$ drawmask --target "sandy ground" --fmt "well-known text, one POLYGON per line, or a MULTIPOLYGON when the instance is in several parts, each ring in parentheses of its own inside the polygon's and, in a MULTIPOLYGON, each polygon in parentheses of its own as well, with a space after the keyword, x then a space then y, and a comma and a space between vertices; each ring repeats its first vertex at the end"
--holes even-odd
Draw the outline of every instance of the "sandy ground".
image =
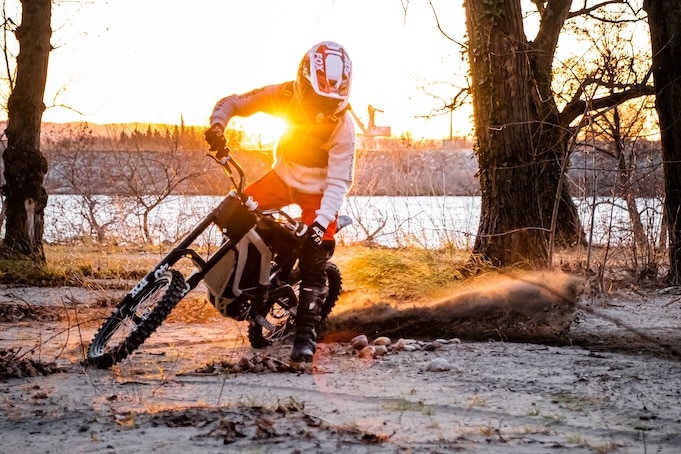
MULTIPOLYGON (((103 307, 122 292, 73 288, 4 288, 0 289, 0 347, 4 378, 0 379, 0 451, 11 453, 142 453, 283 452, 415 453, 466 452, 503 453, 681 453, 681 356, 681 288, 668 288, 612 290, 608 295, 580 296, 566 336, 545 342, 510 342, 493 335, 482 341, 459 340, 455 334, 436 343, 426 337, 399 342, 393 331, 386 355, 364 358, 346 341, 321 343, 312 367, 297 373, 286 368, 290 344, 254 351, 247 345, 245 325, 221 318, 201 303, 201 295, 192 295, 178 307, 193 316, 176 316, 163 325, 136 353, 109 371, 82 367, 83 350, 97 328, 96 318, 111 311, 103 307), (18 356, 9 361, 10 350, 18 356)), ((366 332, 370 342, 384 333, 366 332)), ((353 296, 344 294, 339 308, 353 296)))

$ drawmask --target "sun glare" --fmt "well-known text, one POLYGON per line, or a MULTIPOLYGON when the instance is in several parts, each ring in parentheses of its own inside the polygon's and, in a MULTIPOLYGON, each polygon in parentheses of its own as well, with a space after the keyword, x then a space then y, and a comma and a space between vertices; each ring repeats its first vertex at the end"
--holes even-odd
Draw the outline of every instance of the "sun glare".
POLYGON ((257 113, 249 117, 243 118, 234 118, 227 127, 244 131, 244 139, 242 145, 248 148, 262 148, 272 146, 287 127, 285 120, 261 113, 257 113))

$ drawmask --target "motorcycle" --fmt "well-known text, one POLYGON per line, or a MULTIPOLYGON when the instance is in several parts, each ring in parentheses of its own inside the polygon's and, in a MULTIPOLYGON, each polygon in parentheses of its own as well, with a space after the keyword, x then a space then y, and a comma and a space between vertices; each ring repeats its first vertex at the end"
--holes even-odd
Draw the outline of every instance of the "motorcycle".
MULTIPOLYGON (((202 281, 207 289, 207 299, 223 316, 240 321, 248 321, 248 339, 253 348, 260 348, 285 339, 294 333, 300 282, 300 274, 297 262, 306 226, 282 210, 258 210, 256 201, 244 194, 245 177, 243 169, 226 148, 208 156, 221 166, 230 182, 231 190, 223 200, 123 297, 95 334, 87 351, 87 362, 99 369, 108 369, 135 351, 164 321, 176 305, 202 281), (202 233, 214 225, 220 229, 223 238, 220 246, 205 258, 197 251, 196 241, 202 233), (187 262, 192 271, 178 271, 187 262)), ((337 301, 342 289, 342 277, 339 269, 333 262, 327 262, 328 293, 321 310, 321 323, 327 318, 337 301)), ((348 216, 338 216, 338 230, 352 223, 348 216)))

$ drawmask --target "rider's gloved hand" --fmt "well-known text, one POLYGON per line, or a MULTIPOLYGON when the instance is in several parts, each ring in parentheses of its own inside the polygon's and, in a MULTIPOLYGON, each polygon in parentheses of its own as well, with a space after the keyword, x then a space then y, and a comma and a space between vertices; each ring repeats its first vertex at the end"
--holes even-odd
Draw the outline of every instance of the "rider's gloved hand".
POLYGON ((208 149, 211 151, 223 151, 226 147, 226 139, 224 135, 224 127, 216 122, 208 129, 204 133, 204 137, 210 148, 208 149))
POLYGON ((301 244, 305 242, 309 239, 315 243, 319 247, 322 243, 323 237, 325 233, 326 229, 319 224, 318 222, 314 222, 309 228, 307 225, 301 223, 299 227, 295 233, 296 237, 300 238, 301 244))
POLYGON ((321 246, 322 242, 326 229, 319 224, 318 222, 314 222, 308 229, 308 236, 317 246, 321 246))

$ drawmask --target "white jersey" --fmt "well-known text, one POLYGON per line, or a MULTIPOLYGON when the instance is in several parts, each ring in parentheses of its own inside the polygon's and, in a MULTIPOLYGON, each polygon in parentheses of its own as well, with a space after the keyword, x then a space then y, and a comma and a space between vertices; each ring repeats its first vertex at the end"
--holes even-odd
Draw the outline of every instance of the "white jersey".
POLYGON ((303 193, 322 195, 321 206, 317 212, 315 221, 326 228, 336 217, 344 199, 351 186, 353 179, 355 147, 355 129, 349 114, 345 112, 333 117, 321 118, 320 121, 310 120, 293 94, 293 81, 281 84, 268 86, 244 94, 228 96, 217 102, 210 118, 211 124, 220 123, 224 128, 233 116, 249 116, 258 112, 264 112, 284 119, 287 123, 287 129, 280 137, 275 148, 273 169, 286 184, 303 193))

